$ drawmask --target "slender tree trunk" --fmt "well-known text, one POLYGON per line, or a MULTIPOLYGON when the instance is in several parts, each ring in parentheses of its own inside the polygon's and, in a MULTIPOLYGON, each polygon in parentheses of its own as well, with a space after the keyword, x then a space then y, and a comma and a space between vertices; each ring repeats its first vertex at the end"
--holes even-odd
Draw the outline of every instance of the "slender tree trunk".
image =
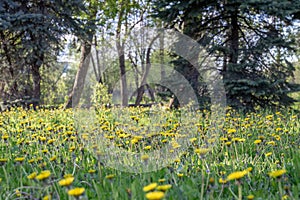
POLYGON ((85 79, 86 77, 90 61, 91 46, 91 42, 87 41, 83 41, 82 44, 81 49, 81 53, 79 66, 75 79, 72 91, 69 95, 64 107, 64 109, 78 106, 80 98, 84 88, 85 79))
POLYGON ((160 46, 159 53, 160 60, 161 72, 161 81, 164 81, 166 79, 166 75, 164 63, 164 35, 163 30, 161 34, 160 33, 159 42, 160 46))
POLYGON ((146 57, 146 68, 142 77, 140 87, 138 89, 137 93, 137 97, 135 103, 136 106, 140 105, 144 92, 144 87, 146 84, 146 80, 148 76, 151 65, 150 57, 151 53, 151 49, 154 42, 159 36, 160 34, 157 35, 157 36, 153 38, 147 50, 146 57))
POLYGON ((120 88, 121 102, 122 107, 127 107, 128 105, 128 96, 127 83, 126 70, 125 59, 124 50, 124 46, 119 44, 121 43, 118 40, 117 42, 117 47, 119 59, 120 79, 121 78, 120 88))
POLYGON ((32 95, 35 100, 35 101, 39 102, 40 101, 41 91, 40 85, 41 81, 40 66, 42 65, 37 64, 33 64, 31 69, 33 82, 33 91, 32 95))
POLYGON ((233 64, 237 64, 238 60, 238 56, 239 38, 239 33, 238 16, 238 10, 236 10, 232 13, 231 20, 231 33, 230 46, 230 50, 229 63, 233 64))

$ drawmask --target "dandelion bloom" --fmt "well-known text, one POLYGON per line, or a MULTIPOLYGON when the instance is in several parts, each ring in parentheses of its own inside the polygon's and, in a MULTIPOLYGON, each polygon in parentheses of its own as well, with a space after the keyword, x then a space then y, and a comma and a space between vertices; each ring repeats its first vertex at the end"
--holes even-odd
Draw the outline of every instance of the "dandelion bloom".
POLYGON ((276 142, 274 141, 270 141, 266 143, 269 145, 271 145, 275 146, 276 144, 276 142))
POLYGON ((14 161, 19 162, 21 162, 25 160, 25 157, 17 157, 17 159, 16 157, 14 161))
POLYGON ((228 129, 227 132, 229 134, 237 132, 236 131, 236 129, 228 129))
POLYGON ((57 156, 55 155, 49 159, 51 160, 49 161, 55 161, 57 158, 57 156))
POLYGON ((263 141, 259 139, 257 140, 256 141, 255 139, 254 144, 259 144, 263 141))
POLYGON ((252 195, 248 195, 247 198, 249 200, 253 200, 254 199, 254 195, 250 194, 252 195))
POLYGON ((108 175, 104 178, 108 179, 111 179, 115 177, 115 175, 113 174, 109 174, 111 175, 108 175))
POLYGON ((163 178, 158 180, 159 182, 163 182, 167 180, 163 178))
POLYGON ((253 169, 254 168, 250 167, 245 170, 246 171, 251 172, 253 169))
POLYGON ((51 198, 51 196, 49 195, 47 195, 43 197, 42 200, 50 200, 51 198))
POLYGON ((202 155, 203 155, 209 152, 210 150, 211 149, 203 148, 199 148, 194 150, 195 152, 196 153, 202 155))
POLYGON ((277 178, 278 176, 278 178, 282 176, 282 175, 286 173, 286 170, 284 169, 279 170, 273 171, 269 173, 269 176, 273 178, 277 178))
POLYGON ((157 183, 152 183, 148 185, 144 187, 143 186, 143 191, 146 192, 153 190, 157 187, 157 183))
POLYGON ((163 198, 164 196, 164 192, 158 191, 154 191, 156 192, 151 192, 146 194, 146 198, 149 200, 159 200, 163 198))
POLYGON ((85 188, 77 188, 79 187, 72 189, 68 191, 68 195, 77 197, 83 194, 85 190, 85 188))
POLYGON ((96 170, 95 169, 92 169, 88 170, 88 174, 89 172, 91 174, 96 172, 96 170))
POLYGON ((220 184, 226 184, 228 182, 222 178, 220 178, 219 181, 220 184))
POLYGON ((145 147, 144 146, 144 150, 150 150, 151 148, 151 146, 149 145, 145 147))
POLYGON ((29 179, 33 179, 37 176, 37 172, 34 172, 32 173, 26 177, 29 179))
POLYGON ((71 174, 66 174, 65 173, 64 178, 73 177, 73 175, 71 174))
POLYGON ((158 187, 155 189, 162 191, 166 191, 172 187, 172 185, 170 184, 167 184, 165 185, 156 186, 158 187))
POLYGON ((43 171, 38 175, 36 177, 37 180, 43 180, 48 178, 51 174, 52 173, 48 170, 44 170, 46 171, 43 171))
POLYGON ((146 154, 144 155, 142 155, 141 158, 143 160, 148 160, 149 158, 150 157, 146 154))
POLYGON ((65 178, 63 179, 58 182, 60 186, 67 186, 71 185, 74 180, 74 177, 67 177, 69 178, 65 178))
POLYGON ((2 164, 7 162, 9 160, 5 158, 0 158, 0 165, 2 162, 2 164))
POLYGON ((272 152, 269 152, 264 155, 267 157, 268 157, 272 155, 272 152))
POLYGON ((241 179, 242 178, 250 172, 247 170, 243 170, 245 171, 237 171, 232 173, 228 175, 226 180, 228 181, 241 179))

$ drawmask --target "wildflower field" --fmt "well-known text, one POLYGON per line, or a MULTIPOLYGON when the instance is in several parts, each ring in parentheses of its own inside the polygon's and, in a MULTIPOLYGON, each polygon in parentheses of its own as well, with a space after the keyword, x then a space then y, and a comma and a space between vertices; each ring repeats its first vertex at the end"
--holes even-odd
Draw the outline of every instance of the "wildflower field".
MULTIPOLYGON (((0 118, 0 199, 182 199, 300 199, 300 144, 299 133, 300 129, 299 116, 292 110, 274 112, 268 111, 258 111, 244 114, 228 108, 225 116, 218 119, 221 123, 216 127, 211 126, 210 111, 197 111, 195 116, 187 123, 183 124, 178 110, 153 110, 149 108, 130 108, 126 110, 128 116, 120 114, 118 118, 113 116, 112 109, 98 109, 97 120, 90 128, 79 131, 74 120, 74 114, 72 110, 53 109, 29 109, 15 108, 8 111, 2 112, 0 118), (134 171, 119 170, 102 161, 106 147, 112 146, 116 149, 122 149, 128 152, 139 152, 143 155, 136 158, 146 165, 153 162, 151 158, 151 152, 162 149, 167 143, 171 146, 165 154, 179 152, 177 157, 167 155, 169 165, 143 174, 132 162, 134 171), (97 146, 97 138, 101 135, 106 141, 97 146), (187 142, 179 143, 184 137, 187 142)), ((157 164, 163 160, 156 159, 157 164)), ((120 160, 120 165, 124 162, 127 160, 120 160)))

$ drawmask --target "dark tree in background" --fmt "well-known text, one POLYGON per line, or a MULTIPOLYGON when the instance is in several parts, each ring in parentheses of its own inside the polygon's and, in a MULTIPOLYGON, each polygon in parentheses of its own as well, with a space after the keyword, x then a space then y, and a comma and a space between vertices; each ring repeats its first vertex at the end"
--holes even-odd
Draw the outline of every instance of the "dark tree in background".
MULTIPOLYGON (((291 35, 296 25, 292 23, 299 17, 300 1, 296 0, 218 0, 211 1, 203 0, 180 1, 174 0, 157 1, 153 2, 154 15, 167 22, 169 27, 176 28, 180 31, 196 40, 205 47, 216 60, 218 68, 223 76, 227 98, 227 103, 234 107, 252 108, 258 105, 262 107, 284 105, 282 106, 290 105, 295 101, 289 95, 289 93, 300 90, 298 86, 287 81, 293 74, 294 68, 289 60, 295 51, 294 46, 294 41, 291 35)), ((190 64, 180 58, 175 62, 177 70, 182 71, 193 87, 200 87, 198 75, 190 64)))
POLYGON ((64 1, 58 0, 6 0, 2 0, 0 4, 0 87, 1 100, 12 100, 28 96, 39 102, 41 94, 41 75, 40 70, 42 65, 47 66, 51 60, 55 59, 62 47, 62 43, 64 36, 71 33, 81 37, 85 37, 86 28, 84 18, 79 18, 80 14, 86 11, 83 1, 77 0, 68 0, 64 1))

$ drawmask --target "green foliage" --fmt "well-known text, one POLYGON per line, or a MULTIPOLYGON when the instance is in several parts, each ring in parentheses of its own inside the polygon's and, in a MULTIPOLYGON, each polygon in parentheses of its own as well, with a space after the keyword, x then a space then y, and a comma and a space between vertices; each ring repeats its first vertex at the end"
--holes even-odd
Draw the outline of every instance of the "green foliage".
MULTIPOLYGON (((287 60, 294 54, 294 39, 288 36, 294 31, 296 25, 292 26, 294 14, 300 11, 300 2, 296 0, 290 1, 273 1, 251 0, 243 1, 239 0, 219 1, 206 1, 202 0, 194 1, 185 1, 167 0, 167 1, 154 1, 154 16, 158 17, 167 22, 169 27, 173 27, 179 29, 185 34, 196 40, 216 58, 217 68, 222 74, 227 94, 227 100, 228 104, 235 107, 254 108, 255 105, 266 106, 291 105, 294 101, 287 93, 299 90, 299 86, 291 83, 287 81, 289 77, 293 75, 294 66, 287 60)), ((177 70, 182 71, 189 81, 192 76, 185 72, 193 68, 182 59, 177 59, 177 70)), ((194 79, 191 84, 195 83, 194 79)))
POLYGON ((104 107, 110 105, 111 105, 112 101, 112 95, 110 94, 109 93, 107 86, 101 83, 95 84, 94 91, 92 99, 92 103, 93 102, 95 107, 98 108, 104 107))
POLYGON ((67 34, 73 34, 81 38, 86 38, 94 27, 91 22, 84 18, 84 13, 88 13, 85 3, 79 0, 69 1, 62 1, 58 0, 52 1, 48 0, 42 1, 25 1, 3 0, 0 5, 0 46, 1 44, 0 55, 1 70, 0 79, 2 82, 0 88, 1 98, 5 100, 12 100, 16 98, 20 98, 25 95, 34 96, 40 99, 40 87, 41 77, 40 70, 42 65, 48 67, 53 60, 56 60, 56 58, 62 48, 62 42, 67 34))

